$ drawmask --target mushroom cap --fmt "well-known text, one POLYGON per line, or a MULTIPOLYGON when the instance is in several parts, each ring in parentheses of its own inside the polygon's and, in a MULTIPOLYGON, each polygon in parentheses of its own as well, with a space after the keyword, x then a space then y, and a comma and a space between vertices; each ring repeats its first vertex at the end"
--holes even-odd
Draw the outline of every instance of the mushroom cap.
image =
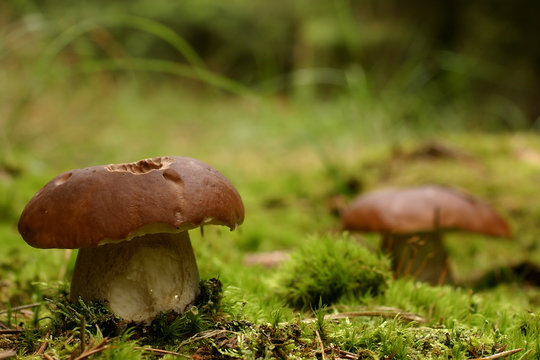
POLYGON ((22 212, 18 225, 19 232, 29 245, 40 248, 73 248, 92 247, 108 243, 116 243, 149 233, 171 233, 183 231, 206 224, 227 225, 232 231, 244 220, 244 207, 240 196, 235 188, 220 172, 203 162, 191 158, 166 156, 147 159, 132 163, 95 166, 66 172, 55 177, 33 196, 22 212))
POLYGON ((437 227, 442 230, 463 230, 492 236, 509 238, 512 234, 508 223, 486 203, 468 194, 442 186, 431 185, 409 188, 390 188, 374 191, 358 197, 354 200, 342 218, 344 228, 348 230, 383 232, 401 234, 428 232, 433 231, 437 227))

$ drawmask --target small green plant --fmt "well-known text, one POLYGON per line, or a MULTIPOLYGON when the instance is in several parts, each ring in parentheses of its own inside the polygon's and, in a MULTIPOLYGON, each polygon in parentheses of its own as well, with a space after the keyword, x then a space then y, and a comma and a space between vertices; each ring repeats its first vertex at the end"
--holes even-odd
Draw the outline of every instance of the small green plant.
POLYGON ((222 284, 220 280, 216 278, 212 278, 210 279, 201 281, 199 286, 200 292, 195 301, 195 306, 199 308, 201 312, 208 313, 216 315, 217 313, 221 312, 222 308, 223 288, 222 284))
POLYGON ((239 329, 231 323, 224 322, 220 324, 223 328, 213 331, 212 335, 194 345, 195 353, 199 359, 229 359, 233 358, 250 359, 273 359, 300 358, 301 354, 311 351, 308 344, 302 336, 302 332, 299 326, 295 324, 285 324, 278 326, 273 326, 269 324, 263 324, 257 325, 253 323, 244 322, 239 329))
POLYGON ((326 307, 322 305, 322 298, 319 298, 319 303, 318 308, 314 310, 315 317, 314 328, 315 331, 318 337, 320 337, 321 341, 322 341, 326 340, 327 336, 328 328, 328 324, 325 318, 325 313, 326 315, 327 311, 326 307))
POLYGON ((362 297, 368 295, 376 295, 385 291, 391 278, 390 265, 388 258, 382 255, 373 253, 366 248, 356 243, 345 235, 336 238, 329 235, 314 236, 314 237, 291 256, 290 261, 284 264, 278 275, 278 294, 289 304, 297 309, 317 308, 323 305, 329 305, 346 296, 355 297, 362 297))
POLYGON ((148 329, 144 329, 145 336, 151 344, 164 345, 184 340, 192 336, 209 328, 211 324, 203 312, 202 314, 197 307, 191 307, 189 310, 181 314, 170 311, 170 312, 161 313, 153 320, 148 329))
POLYGON ((109 346, 99 353, 99 358, 105 360, 135 360, 144 359, 143 353, 139 350, 137 350, 137 342, 127 340, 125 337, 121 337, 114 340, 109 346))
POLYGON ((75 329, 81 326, 81 322, 85 324, 85 328, 95 334, 98 332, 105 336, 115 336, 121 333, 121 319, 109 311, 107 307, 100 301, 92 301, 86 302, 80 298, 75 302, 70 302, 65 293, 60 293, 57 298, 47 300, 51 314, 51 330, 55 333, 61 333, 65 331, 75 329))

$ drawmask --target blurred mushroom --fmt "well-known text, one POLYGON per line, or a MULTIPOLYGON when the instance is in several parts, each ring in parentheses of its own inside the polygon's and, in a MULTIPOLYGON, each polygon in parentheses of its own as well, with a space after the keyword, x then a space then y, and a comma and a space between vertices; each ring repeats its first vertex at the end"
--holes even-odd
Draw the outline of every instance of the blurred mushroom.
POLYGON ((244 221, 244 208, 238 192, 224 176, 212 167, 200 161, 184 157, 157 157, 132 163, 97 166, 74 170, 58 175, 37 192, 23 210, 18 224, 19 232, 27 243, 37 248, 79 248, 72 281, 70 297, 73 302, 80 297, 86 300, 103 300, 118 315, 128 321, 149 321, 161 311, 173 310, 180 313, 195 300, 199 290, 199 273, 187 230, 208 224, 227 225, 232 231, 244 221))
POLYGON ((512 234, 508 223, 487 204, 471 195, 441 186, 432 185, 409 188, 391 188, 375 191, 356 198, 342 217, 343 228, 347 230, 378 232, 382 234, 381 248, 391 254, 396 275, 411 275, 420 280, 432 283, 454 282, 449 272, 447 254, 441 240, 441 231, 452 230, 462 230, 497 237, 509 238, 512 234))

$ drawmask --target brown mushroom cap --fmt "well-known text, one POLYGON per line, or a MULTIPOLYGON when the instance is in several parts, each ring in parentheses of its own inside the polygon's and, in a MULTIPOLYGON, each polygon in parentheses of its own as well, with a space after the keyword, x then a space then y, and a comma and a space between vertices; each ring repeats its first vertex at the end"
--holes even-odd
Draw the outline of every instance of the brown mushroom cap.
POLYGON ((362 231, 385 232, 402 234, 433 231, 436 225, 441 229, 448 229, 463 230, 498 237, 511 237, 511 231, 507 222, 486 203, 472 196, 453 189, 440 186, 431 185, 411 188, 392 188, 379 190, 360 196, 353 201, 348 210, 344 213, 342 221, 345 229, 362 231))
POLYGON ((149 233, 184 231, 205 224, 223 224, 234 230, 244 220, 244 209, 240 196, 234 187, 219 171, 202 162, 188 157, 157 157, 132 163, 96 166, 74 170, 58 175, 37 192, 23 210, 18 225, 19 231, 27 243, 37 248, 71 248, 92 247, 107 243, 118 242, 149 233))

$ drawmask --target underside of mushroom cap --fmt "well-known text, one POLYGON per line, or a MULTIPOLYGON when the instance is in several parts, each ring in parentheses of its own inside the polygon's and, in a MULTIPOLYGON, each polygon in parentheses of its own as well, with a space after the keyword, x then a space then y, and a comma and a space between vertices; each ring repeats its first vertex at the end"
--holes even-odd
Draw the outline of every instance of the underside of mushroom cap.
POLYGON ((27 243, 37 248, 70 248, 93 247, 101 244, 118 242, 148 233, 158 233, 179 232, 206 224, 226 225, 233 230, 244 221, 244 208, 239 194, 230 182, 217 170, 201 161, 185 157, 157 157, 132 163, 105 165, 73 170, 59 175, 46 184, 28 203, 22 213, 18 225, 19 231, 27 243))

